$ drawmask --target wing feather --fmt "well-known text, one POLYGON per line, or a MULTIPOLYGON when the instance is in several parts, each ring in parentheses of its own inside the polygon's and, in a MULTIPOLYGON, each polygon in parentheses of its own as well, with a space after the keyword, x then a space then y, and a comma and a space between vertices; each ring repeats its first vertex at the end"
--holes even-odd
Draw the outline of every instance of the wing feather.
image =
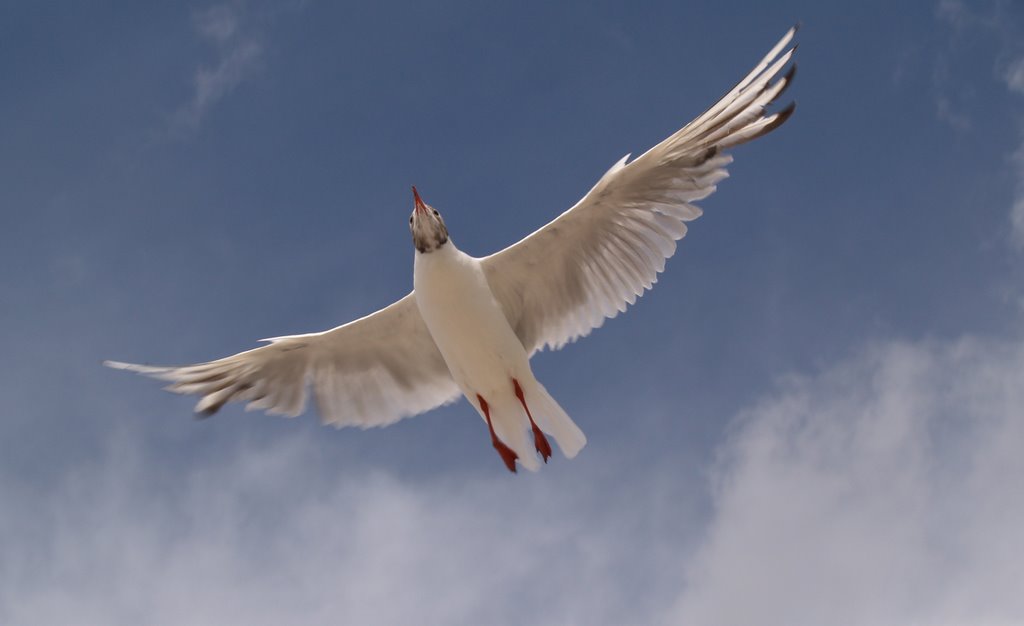
POLYGON ((628 155, 616 163, 578 203, 545 226, 514 245, 481 260, 491 289, 528 353, 545 348, 556 349, 589 333, 606 319, 618 315, 652 286, 687 230, 686 222, 699 218, 703 211, 693 203, 706 199, 729 174, 725 168, 733 159, 723 151, 761 136, 785 122, 795 109, 793 103, 771 115, 764 111, 793 81, 796 66, 792 62, 796 46, 787 49, 798 29, 795 25, 743 79, 701 115, 630 163, 628 155))
POLYGON ((213 415, 227 402, 246 402, 246 410, 262 410, 272 415, 297 416, 305 410, 310 387, 321 421, 338 427, 352 425, 362 427, 383 426, 457 399, 460 393, 449 372, 421 317, 413 296, 409 294, 393 304, 370 315, 325 332, 266 339, 268 345, 210 362, 178 367, 151 366, 108 361, 107 366, 136 372, 170 382, 167 391, 201 396, 195 408, 198 414, 213 415))

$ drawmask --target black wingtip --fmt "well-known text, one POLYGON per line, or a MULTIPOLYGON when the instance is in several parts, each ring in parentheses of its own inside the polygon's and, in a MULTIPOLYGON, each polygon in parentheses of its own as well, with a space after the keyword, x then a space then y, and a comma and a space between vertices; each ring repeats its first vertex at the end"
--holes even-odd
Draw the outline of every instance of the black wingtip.
POLYGON ((789 69, 783 78, 786 82, 784 89, 789 87, 793 80, 797 71, 798 64, 794 61, 789 69))
POLYGON ((792 27, 793 32, 795 33, 799 31, 802 28, 803 24, 802 20, 798 20, 792 27))
POLYGON ((783 124, 788 120, 795 110, 797 104, 795 100, 777 113, 775 115, 775 119, 765 127, 763 134, 769 133, 783 124))
POLYGON ((709 160, 717 155, 720 151, 719 145, 712 145, 698 158, 694 164, 694 166, 698 166, 703 164, 709 160))
POLYGON ((200 420, 205 420, 212 417, 223 407, 227 400, 225 400, 199 411, 195 411, 194 414, 195 419, 200 420))
POLYGON ((797 70, 797 65, 794 61, 784 76, 772 84, 778 85, 781 80, 781 87, 777 93, 773 97, 772 102, 774 102, 788 90, 792 83, 797 70))

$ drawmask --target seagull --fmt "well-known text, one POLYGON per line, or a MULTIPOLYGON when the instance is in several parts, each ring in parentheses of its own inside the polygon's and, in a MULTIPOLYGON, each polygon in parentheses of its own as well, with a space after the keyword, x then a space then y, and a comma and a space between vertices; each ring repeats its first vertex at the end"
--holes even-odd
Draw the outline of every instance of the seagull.
POLYGON ((587 442, 583 432, 535 377, 530 366, 530 357, 543 348, 556 350, 586 335, 620 313, 651 287, 687 231, 687 223, 703 213, 694 203, 712 194, 733 158, 725 151, 773 131, 793 114, 795 102, 770 115, 766 110, 794 79, 795 25, 740 82, 704 113, 636 159, 622 158, 572 207, 516 244, 480 259, 458 250, 439 211, 423 201, 415 186, 409 226, 415 250, 412 292, 379 311, 327 331, 265 339, 267 345, 209 362, 171 368, 105 360, 107 366, 170 381, 167 391, 201 396, 194 410, 201 416, 211 416, 229 401, 246 402, 246 409, 293 417, 304 412, 310 390, 322 422, 336 426, 381 427, 465 397, 486 423, 491 442, 509 471, 516 473, 517 464, 535 471, 552 456, 549 434, 567 458, 574 458, 587 442))

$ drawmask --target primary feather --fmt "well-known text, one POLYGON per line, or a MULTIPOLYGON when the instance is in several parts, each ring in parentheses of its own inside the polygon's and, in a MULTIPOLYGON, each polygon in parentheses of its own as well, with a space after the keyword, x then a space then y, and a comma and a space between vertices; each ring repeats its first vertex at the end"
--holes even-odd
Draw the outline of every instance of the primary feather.
POLYGON ((166 389, 172 392, 202 396, 194 410, 201 415, 212 415, 229 401, 247 402, 247 410, 261 409, 273 415, 296 416, 304 411, 308 387, 312 387, 318 411, 323 422, 340 427, 352 425, 363 427, 383 426, 457 399, 460 393, 422 320, 413 296, 409 294, 393 304, 370 315, 325 332, 267 339, 268 345, 210 362, 180 367, 161 367, 107 361, 109 367, 133 371, 171 382, 166 389))
POLYGON ((678 131, 630 163, 628 155, 613 166, 579 202, 551 222, 515 244, 482 260, 492 292, 500 301, 509 322, 530 354, 545 347, 557 349, 599 327, 605 319, 616 316, 652 286, 687 230, 686 224, 703 214, 694 203, 715 192, 717 183, 729 175, 725 168, 733 159, 723 151, 763 135, 785 122, 794 111, 794 103, 771 115, 764 110, 788 87, 795 73, 795 64, 781 77, 796 48, 784 51, 797 30, 794 26, 752 71, 712 107, 678 131))

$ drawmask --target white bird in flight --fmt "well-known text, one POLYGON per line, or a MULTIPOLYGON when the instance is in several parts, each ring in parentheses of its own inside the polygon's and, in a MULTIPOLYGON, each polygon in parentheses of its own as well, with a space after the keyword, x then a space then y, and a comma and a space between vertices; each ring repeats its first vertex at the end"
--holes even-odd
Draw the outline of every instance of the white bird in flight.
POLYGON ((702 215, 695 203, 714 192, 732 158, 724 151, 768 133, 786 121, 796 107, 793 103, 770 115, 765 110, 786 88, 794 76, 794 25, 745 78, 703 114, 632 162, 628 155, 615 164, 579 202, 546 225, 510 247, 482 259, 469 256, 456 247, 439 212, 423 202, 414 186, 414 209, 409 222, 415 248, 414 291, 384 309, 328 331, 267 339, 268 345, 210 362, 178 367, 162 367, 106 361, 105 365, 171 381, 168 391, 202 396, 194 411, 209 416, 230 401, 247 402, 246 410, 260 409, 275 415, 296 416, 304 412, 309 386, 322 422, 339 426, 382 427, 465 397, 487 424, 492 444, 510 471, 516 472, 516 462, 534 471, 552 455, 546 434, 552 435, 565 456, 572 459, 586 443, 586 436, 533 375, 529 360, 540 348, 560 349, 623 311, 653 285, 687 230, 686 223, 702 215))

